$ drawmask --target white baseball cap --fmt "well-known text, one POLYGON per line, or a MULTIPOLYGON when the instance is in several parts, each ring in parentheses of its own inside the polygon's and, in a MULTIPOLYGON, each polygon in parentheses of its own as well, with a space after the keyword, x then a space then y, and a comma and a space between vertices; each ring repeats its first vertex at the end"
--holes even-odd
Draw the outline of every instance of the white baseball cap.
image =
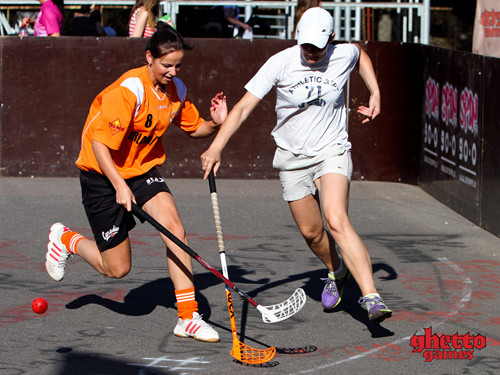
POLYGON ((306 44, 311 44, 321 49, 325 47, 329 39, 333 32, 333 19, 330 13, 325 9, 318 7, 313 7, 304 12, 298 24, 296 32, 298 43, 299 45, 306 44))

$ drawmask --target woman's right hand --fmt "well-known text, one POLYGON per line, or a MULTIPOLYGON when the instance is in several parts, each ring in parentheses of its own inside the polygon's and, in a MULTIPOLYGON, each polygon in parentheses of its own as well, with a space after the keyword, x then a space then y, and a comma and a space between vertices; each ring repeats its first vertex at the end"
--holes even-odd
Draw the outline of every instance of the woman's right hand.
POLYGON ((207 179, 210 172, 213 169, 215 176, 220 166, 221 158, 221 152, 213 149, 213 147, 208 148, 201 156, 202 170, 205 170, 204 179, 207 179))
POLYGON ((126 208, 129 213, 132 209, 131 202, 136 202, 133 193, 123 178, 118 171, 112 159, 111 152, 108 146, 93 139, 92 144, 92 148, 98 164, 104 175, 108 178, 115 189, 116 193, 116 202, 126 208))
POLYGON ((116 202, 126 208, 126 210, 130 212, 132 209, 132 202, 136 203, 136 202, 135 198, 131 190, 127 184, 125 184, 116 189, 116 202))
POLYGON ((234 133, 238 130, 241 125, 247 118, 256 106, 260 103, 261 99, 249 92, 247 92, 233 108, 226 118, 224 122, 221 126, 215 138, 210 146, 201 156, 202 170, 205 170, 204 179, 207 179, 210 172, 213 169, 215 176, 220 166, 221 160, 221 154, 227 143, 234 133))

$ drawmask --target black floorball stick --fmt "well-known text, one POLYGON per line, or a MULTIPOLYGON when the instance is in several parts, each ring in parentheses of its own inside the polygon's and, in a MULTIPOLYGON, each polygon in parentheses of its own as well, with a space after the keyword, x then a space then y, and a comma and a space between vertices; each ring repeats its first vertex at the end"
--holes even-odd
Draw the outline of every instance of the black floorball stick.
POLYGON ((303 290, 299 288, 285 301, 278 304, 265 306, 259 304, 218 271, 212 266, 204 260, 193 250, 169 231, 140 207, 136 203, 132 202, 132 212, 141 220, 146 221, 150 224, 193 258, 248 302, 259 310, 265 323, 274 323, 282 321, 290 317, 302 308, 305 303, 305 294, 303 290))

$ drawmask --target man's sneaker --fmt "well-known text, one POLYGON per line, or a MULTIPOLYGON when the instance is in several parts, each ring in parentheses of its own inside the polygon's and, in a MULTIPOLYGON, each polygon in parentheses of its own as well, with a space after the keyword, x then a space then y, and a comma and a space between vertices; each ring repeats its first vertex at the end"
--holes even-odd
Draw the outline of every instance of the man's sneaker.
POLYGON ((220 340, 219 335, 209 324, 203 321, 201 315, 194 311, 192 319, 187 319, 183 320, 179 319, 175 328, 174 329, 174 335, 181 337, 192 337, 196 339, 201 341, 212 342, 216 342, 220 340))
POLYGON ((64 245, 61 241, 62 234, 71 230, 60 223, 56 223, 51 226, 49 236, 48 235, 49 241, 47 245, 46 262, 46 269, 50 277, 56 281, 60 281, 63 279, 65 272, 65 268, 67 260, 71 255, 64 245))
POLYGON ((343 276, 336 279, 332 278, 330 275, 326 278, 320 279, 325 282, 325 285, 321 296, 322 302, 324 309, 329 310, 334 308, 340 303, 343 293, 345 282, 350 278, 351 274, 349 270, 344 266, 345 271, 343 276))
POLYGON ((379 323, 388 318, 392 316, 392 312, 385 304, 382 298, 377 296, 372 297, 361 297, 358 302, 361 306, 363 308, 368 311, 368 317, 370 321, 379 323))

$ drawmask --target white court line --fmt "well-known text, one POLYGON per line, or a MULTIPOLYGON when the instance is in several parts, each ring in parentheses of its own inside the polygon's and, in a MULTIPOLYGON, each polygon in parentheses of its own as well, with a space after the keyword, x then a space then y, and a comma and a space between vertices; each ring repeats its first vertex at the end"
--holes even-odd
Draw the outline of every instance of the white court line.
POLYGON ((160 368, 167 369, 171 371, 177 371, 181 370, 184 371, 188 370, 190 371, 201 370, 206 370, 206 368, 198 367, 183 367, 184 365, 199 364, 208 364, 212 362, 200 360, 200 357, 193 357, 186 359, 171 359, 166 356, 161 357, 153 358, 142 358, 142 360, 149 361, 151 362, 142 364, 136 363, 127 363, 127 365, 132 366, 144 367, 149 368, 160 368), (178 362, 179 364, 171 366, 172 365, 164 365, 165 362, 178 362))
MULTIPOLYGON (((410 340, 413 335, 396 340, 386 345, 385 345, 360 354, 337 361, 322 365, 313 369, 304 370, 299 372, 301 374, 309 373, 328 368, 355 360, 363 358, 384 350, 384 349, 410 340)), ((448 313, 444 318, 444 319, 436 323, 435 322, 431 323, 431 327, 435 328, 441 325, 451 317, 459 313, 470 300, 472 293, 472 287, 471 289, 472 282, 469 277, 463 277, 462 299, 456 304, 455 309, 448 313)), ((459 274, 463 274, 464 270, 446 258, 436 258, 441 262, 450 267, 459 274)), ((423 328, 420 330, 414 334, 424 334, 423 328)))

